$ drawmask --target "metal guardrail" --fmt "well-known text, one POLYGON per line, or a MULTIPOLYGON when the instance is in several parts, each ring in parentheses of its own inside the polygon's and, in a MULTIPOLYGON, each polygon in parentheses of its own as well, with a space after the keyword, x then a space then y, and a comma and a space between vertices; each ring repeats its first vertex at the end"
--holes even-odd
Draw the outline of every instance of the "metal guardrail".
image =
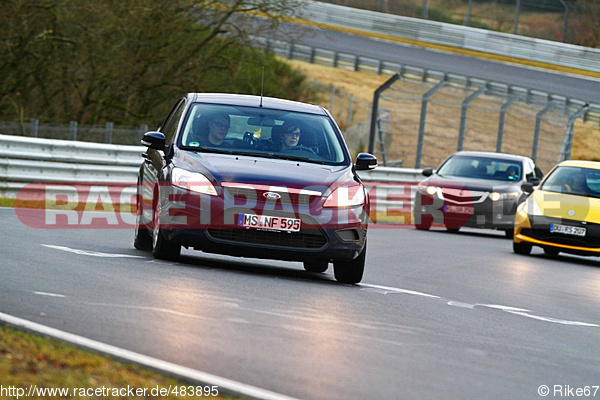
POLYGON ((310 1, 306 5, 302 13, 303 18, 313 22, 326 24, 381 34, 389 35, 426 42, 471 50, 508 56, 598 72, 600 68, 600 50, 591 48, 516 35, 445 23, 406 17, 318 2, 310 1))
MULTIPOLYGON (((146 149, 140 146, 130 146, 99 144, 84 142, 43 139, 0 135, 0 171, 0 198, 16 199, 18 193, 20 198, 30 198, 38 200, 43 197, 47 188, 34 183, 89 183, 98 182, 103 185, 114 186, 130 185, 137 181, 137 174, 142 161, 141 153, 146 149)), ((422 177, 421 170, 414 169, 380 167, 371 171, 361 171, 360 176, 370 192, 375 211, 373 219, 377 222, 385 222, 410 223, 412 204, 414 198, 415 184, 422 177)), ((50 188, 58 194, 65 194, 60 185, 50 188)), ((130 194, 134 194, 136 188, 128 188, 130 194)))

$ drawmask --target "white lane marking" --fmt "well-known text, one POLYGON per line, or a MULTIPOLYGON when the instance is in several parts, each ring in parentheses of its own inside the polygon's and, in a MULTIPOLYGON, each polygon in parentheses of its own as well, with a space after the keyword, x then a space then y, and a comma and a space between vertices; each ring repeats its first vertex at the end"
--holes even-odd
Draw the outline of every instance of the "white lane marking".
POLYGON ((359 286, 368 288, 377 289, 393 293, 398 293, 415 295, 424 297, 435 298, 441 298, 438 296, 429 294, 416 291, 403 289, 371 284, 360 283, 359 286))
POLYGON ((69 248, 69 247, 53 245, 45 244, 40 244, 45 247, 63 251, 70 252, 75 254, 91 256, 95 257, 112 258, 145 258, 147 257, 125 254, 121 254, 105 253, 76 249, 69 248))
POLYGON ((493 309, 501 310, 511 314, 546 322, 574 326, 600 327, 600 325, 592 323, 577 321, 567 320, 541 316, 530 313, 530 310, 508 306, 492 304, 473 304, 447 299, 443 299, 442 297, 425 293, 410 290, 384 286, 360 283, 359 286, 367 288, 362 290, 367 290, 384 294, 393 293, 403 293, 438 299, 445 301, 447 305, 469 309, 473 309, 478 306, 493 309))
POLYGON ((65 298, 66 296, 64 295, 52 293, 43 292, 35 291, 33 293, 37 295, 53 297, 65 298))
POLYGON ((97 351, 141 365, 183 379, 189 379, 200 385, 215 385, 227 392, 231 392, 235 395, 267 400, 297 400, 294 398, 287 396, 218 376, 189 368, 147 356, 63 331, 6 314, 0 312, 0 320, 11 325, 67 342, 78 346, 97 351))

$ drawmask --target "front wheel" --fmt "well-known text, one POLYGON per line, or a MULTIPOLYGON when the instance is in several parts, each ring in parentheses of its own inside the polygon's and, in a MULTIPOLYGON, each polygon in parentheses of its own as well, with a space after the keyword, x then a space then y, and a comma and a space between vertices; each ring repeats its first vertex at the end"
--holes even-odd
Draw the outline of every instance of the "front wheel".
POLYGON ((530 243, 524 242, 519 243, 513 242, 513 251, 518 254, 525 255, 529 255, 532 249, 532 245, 530 243))
POLYGON ((155 258, 166 260, 174 261, 179 258, 181 250, 181 246, 177 245, 166 239, 160 225, 160 207, 159 209, 158 201, 154 211, 153 226, 152 245, 152 252, 155 258))
POLYGON ((142 222, 142 215, 143 211, 139 199, 140 196, 138 196, 137 207, 137 212, 135 229, 134 240, 134 247, 139 250, 148 251, 152 250, 153 244, 153 239, 152 237, 142 222))
POLYGON ((353 260, 334 260, 334 275, 336 280, 341 283, 350 284, 356 284, 361 281, 363 276, 366 258, 366 243, 365 246, 357 258, 353 260))
POLYGON ((431 228, 433 221, 433 217, 430 215, 423 214, 419 216, 421 221, 420 223, 415 223, 415 228, 419 230, 428 230, 431 228))

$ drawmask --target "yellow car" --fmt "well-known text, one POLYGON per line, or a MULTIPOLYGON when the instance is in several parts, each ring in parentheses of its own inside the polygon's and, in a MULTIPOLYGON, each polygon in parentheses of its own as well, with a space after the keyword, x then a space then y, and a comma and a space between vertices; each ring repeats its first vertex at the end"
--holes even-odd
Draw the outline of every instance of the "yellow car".
POLYGON ((522 190, 531 194, 527 200, 518 207, 515 219, 513 246, 514 253, 529 255, 533 246, 540 246, 546 254, 554 256, 561 252, 589 256, 600 256, 600 162, 570 160, 562 162, 553 168, 535 190, 530 183, 523 183, 522 190))

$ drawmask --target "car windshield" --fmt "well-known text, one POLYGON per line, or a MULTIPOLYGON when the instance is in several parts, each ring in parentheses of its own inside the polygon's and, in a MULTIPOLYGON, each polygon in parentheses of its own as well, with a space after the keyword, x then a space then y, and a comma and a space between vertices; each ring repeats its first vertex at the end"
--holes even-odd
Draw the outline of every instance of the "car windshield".
POLYGON ((453 177, 465 177, 489 180, 506 181, 520 181, 522 176, 522 163, 518 161, 485 157, 467 156, 453 156, 447 160, 437 171, 437 175, 453 177))
POLYGON ((251 107, 196 103, 191 106, 177 140, 178 147, 185 150, 276 158, 333 165, 347 165, 350 161, 343 139, 328 116, 251 107))
POLYGON ((600 171, 595 169, 564 166, 560 166, 554 169, 540 187, 541 190, 552 192, 563 193, 574 195, 590 197, 600 198, 600 171))

